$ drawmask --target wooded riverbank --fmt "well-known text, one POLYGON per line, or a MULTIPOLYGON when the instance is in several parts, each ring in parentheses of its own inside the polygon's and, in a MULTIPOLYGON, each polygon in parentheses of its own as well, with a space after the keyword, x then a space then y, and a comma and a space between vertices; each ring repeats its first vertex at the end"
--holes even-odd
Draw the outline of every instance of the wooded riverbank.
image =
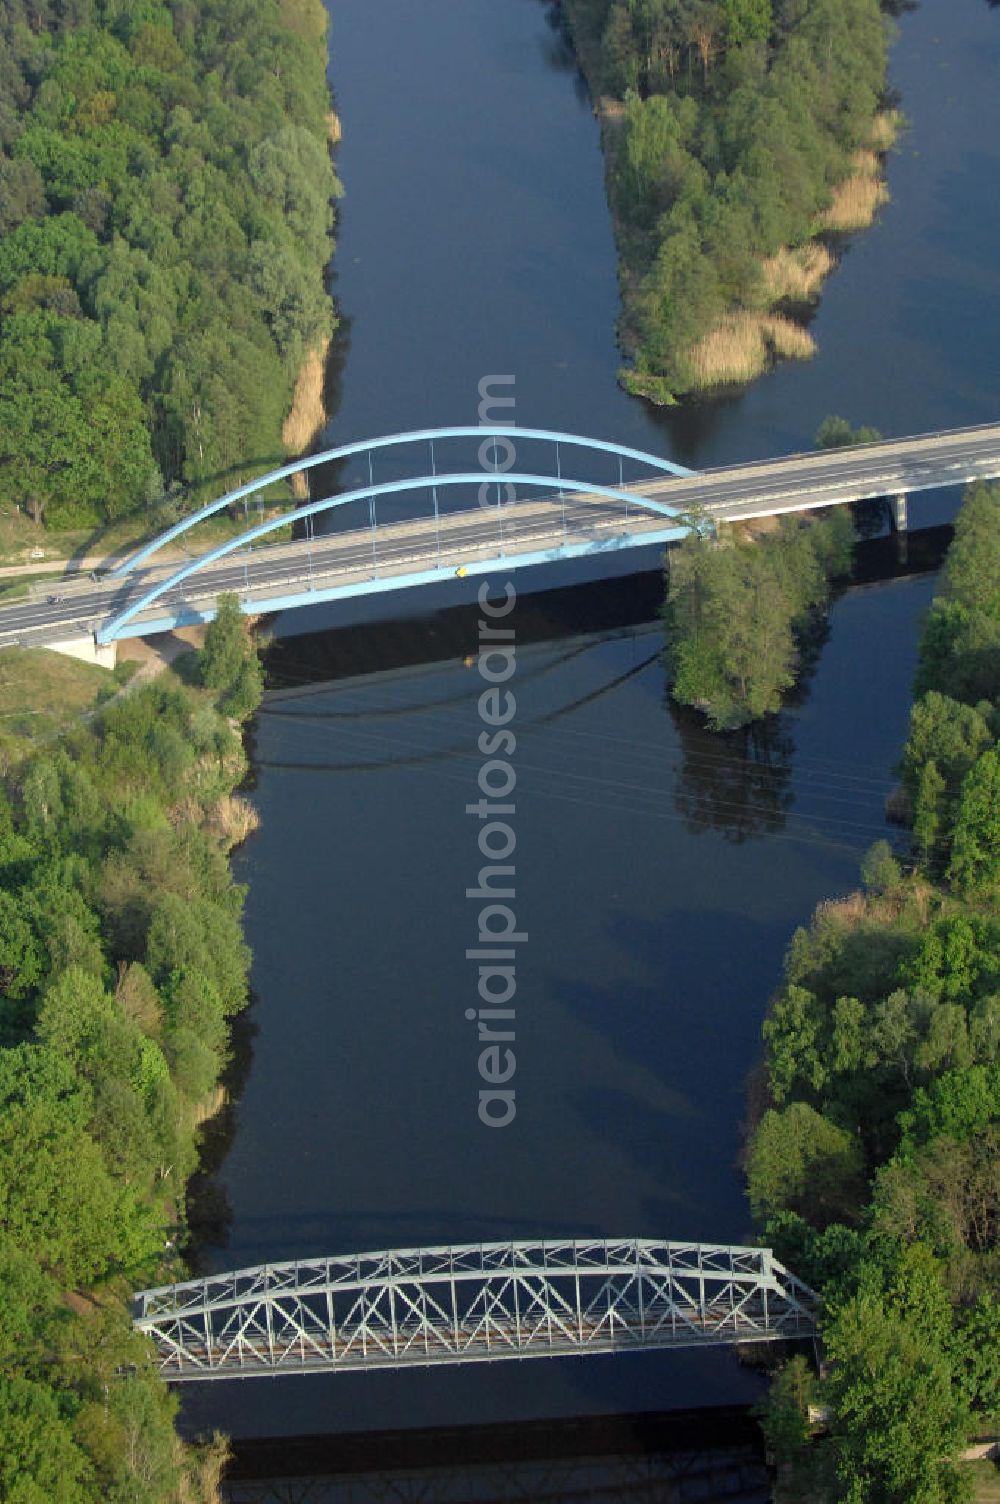
POLYGON ((110 7, 94 0, 73 6, 6 0, 0 7, 0 62, 10 103, 0 115, 0 502, 56 529, 95 526, 147 508, 186 508, 282 462, 281 434, 300 369, 331 334, 334 315, 323 277, 332 251, 333 197, 339 191, 330 156, 333 129, 325 74, 327 17, 320 0, 269 0, 250 9, 231 3, 168 8, 110 7))
POLYGON ((747 1159, 750 1198, 765 1241, 823 1296, 822 1343, 829 1367, 820 1381, 798 1357, 779 1374, 764 1414, 772 1445, 783 1465, 788 1497, 956 1500, 972 1498, 972 1477, 956 1463, 971 1436, 994 1433, 1000 1413, 1000 842, 1000 487, 979 484, 968 491, 933 607, 923 628, 916 693, 894 807, 913 829, 913 853, 901 863, 881 840, 862 863, 863 891, 820 905, 810 926, 792 936, 782 986, 765 1025, 769 1103, 751 1134, 747 1159), (826 1407, 826 1436, 812 1441, 809 1405, 826 1407))
MULTIPOLYGON (((220 1101, 218 1083, 228 1057, 230 1018, 246 1004, 250 955, 241 930, 243 891, 233 883, 227 856, 254 825, 253 812, 235 792, 247 772, 239 725, 260 699, 260 666, 234 603, 208 627, 204 647, 40 745, 6 740, 7 767, 0 792, 0 1265, 6 1295, 0 1320, 0 1494, 13 1501, 43 1498, 55 1504, 134 1499, 212 1504, 222 1445, 203 1451, 182 1447, 173 1429, 176 1400, 156 1374, 146 1342, 132 1331, 127 1304, 132 1287, 168 1277, 184 1235, 186 1181, 198 1164, 199 1127, 220 1101)), ((50 655, 38 649, 40 677, 50 655)))

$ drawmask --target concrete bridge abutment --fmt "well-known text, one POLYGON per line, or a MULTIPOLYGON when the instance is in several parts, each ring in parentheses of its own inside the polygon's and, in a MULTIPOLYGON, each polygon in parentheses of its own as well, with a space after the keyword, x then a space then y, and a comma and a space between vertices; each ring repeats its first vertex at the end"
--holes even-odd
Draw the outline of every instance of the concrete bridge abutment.
POLYGON ((115 667, 117 659, 117 641, 112 641, 106 644, 98 644, 92 633, 83 636, 57 641, 44 642, 44 646, 51 650, 76 659, 110 669, 115 667))

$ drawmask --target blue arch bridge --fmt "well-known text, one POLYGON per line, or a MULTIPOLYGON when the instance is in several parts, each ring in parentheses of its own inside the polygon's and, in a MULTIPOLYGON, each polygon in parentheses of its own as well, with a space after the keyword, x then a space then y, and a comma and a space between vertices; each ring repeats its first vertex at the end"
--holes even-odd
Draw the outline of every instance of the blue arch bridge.
POLYGON ((548 430, 485 425, 428 429, 356 442, 305 457, 237 488, 170 527, 102 578, 69 580, 54 597, 39 586, 35 598, 0 609, 0 645, 88 642, 96 647, 211 619, 220 592, 235 592, 247 614, 265 614, 328 601, 417 587, 465 575, 484 575, 669 543, 698 528, 888 496, 898 529, 905 532, 908 493, 1000 476, 1000 423, 724 467, 696 474, 664 458, 616 443, 548 430), (165 563, 171 552, 190 549, 197 525, 219 513, 243 508, 246 526, 238 535, 192 556, 165 563), (288 512, 251 522, 250 508, 263 506, 269 488, 289 480, 304 490, 309 477, 327 493, 288 512), (272 541, 293 519, 300 537, 272 541), (468 441, 478 441, 477 469, 468 464, 468 441), (464 461, 454 462, 457 443, 466 444, 464 461), (318 534, 315 519, 336 519, 318 534))
POLYGON ((575 1239, 486 1243, 388 1251, 264 1265, 140 1292, 134 1299, 133 1324, 153 1339, 161 1372, 171 1381, 226 1379, 323 1371, 349 1371, 673 1348, 767 1343, 813 1336, 818 1298, 766 1249, 639 1239, 575 1239))

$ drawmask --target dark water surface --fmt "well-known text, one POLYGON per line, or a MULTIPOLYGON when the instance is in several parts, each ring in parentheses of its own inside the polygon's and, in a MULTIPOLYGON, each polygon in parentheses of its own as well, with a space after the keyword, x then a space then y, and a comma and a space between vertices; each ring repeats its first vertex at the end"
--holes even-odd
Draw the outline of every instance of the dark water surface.
MULTIPOLYGON (((255 960, 241 1095, 216 1135, 227 1151, 202 1195, 201 1262, 212 1269, 361 1248, 553 1234, 652 1235, 739 1242, 752 1231, 738 1164, 747 1077, 758 1058, 761 1021, 791 932, 821 899, 850 889, 862 850, 885 831, 882 808, 907 721, 917 622, 934 588, 929 574, 858 585, 835 605, 829 638, 797 703, 752 737, 716 739, 668 706, 652 618, 658 586, 649 576, 523 599, 517 609, 517 918, 530 937, 518 966, 517 1121, 502 1132, 481 1128, 476 1115, 475 973, 464 952, 474 940, 478 825, 463 809, 478 794, 476 620, 456 587, 394 606, 412 618, 353 628, 333 606, 281 623, 253 748, 261 828, 238 857, 255 960)), ((784 367, 740 396, 664 414, 627 398, 615 385, 616 280, 597 129, 586 95, 540 0, 334 0, 332 77, 345 130, 337 292, 347 333, 331 369, 330 443, 427 424, 475 422, 482 375, 515 373, 518 422, 579 431, 661 451, 695 467, 805 447, 830 411, 900 434, 996 417, 997 284, 1000 18, 978 0, 928 0, 903 22, 892 69, 911 127, 889 165, 893 198, 876 229, 851 244, 814 320, 821 353, 811 364, 784 367)), ((379 1428, 742 1401, 757 1385, 732 1355, 688 1353, 206 1386, 185 1392, 186 1420, 250 1435, 379 1428)), ((949 515, 955 496, 914 499, 914 526, 949 515)), ((535 573, 531 589, 568 578, 535 573)))

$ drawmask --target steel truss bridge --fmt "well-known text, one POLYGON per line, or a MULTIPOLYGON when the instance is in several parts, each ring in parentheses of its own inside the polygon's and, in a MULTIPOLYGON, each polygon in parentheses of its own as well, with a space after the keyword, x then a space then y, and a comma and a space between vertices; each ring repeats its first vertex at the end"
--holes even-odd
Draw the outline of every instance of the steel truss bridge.
POLYGON ((812 1336, 817 1297, 764 1248, 639 1240, 578 1239, 488 1243, 387 1251, 258 1266, 138 1293, 133 1308, 134 1325, 153 1339, 162 1375, 177 1382, 325 1371, 368 1370, 565 1355, 772 1342, 812 1336))
POLYGON ((52 598, 39 585, 33 599, 0 608, 0 645, 88 641, 98 647, 211 619, 220 592, 236 592, 245 613, 258 614, 451 580, 457 574, 485 575, 676 541, 692 528, 892 496, 897 526, 905 529, 907 493, 1000 476, 1000 424, 940 432, 845 449, 793 455, 695 473, 657 455, 578 435, 503 425, 428 429, 361 441, 305 457, 231 491, 167 530, 101 579, 68 580, 52 598), (164 563, 166 547, 189 548, 193 528, 213 515, 243 508, 247 525, 239 535, 182 562, 164 563), (250 523, 250 510, 275 483, 309 475, 325 494, 287 513, 250 523), (478 440, 478 470, 448 454, 454 442, 478 440), (257 548, 292 520, 305 535, 257 548), (342 530, 314 533, 315 517, 330 514, 348 525, 342 530))

